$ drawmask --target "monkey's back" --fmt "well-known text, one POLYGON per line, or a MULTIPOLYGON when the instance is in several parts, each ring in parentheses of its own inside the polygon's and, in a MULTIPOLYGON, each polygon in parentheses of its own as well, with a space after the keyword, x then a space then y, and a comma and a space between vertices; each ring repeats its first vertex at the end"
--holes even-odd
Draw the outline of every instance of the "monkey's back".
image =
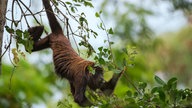
POLYGON ((93 66, 94 64, 94 62, 89 61, 85 60, 78 55, 74 50, 71 45, 69 41, 65 36, 61 35, 62 36, 58 35, 60 36, 54 36, 50 37, 50 46, 53 51, 53 59, 55 67, 55 70, 57 74, 61 77, 65 77, 65 78, 73 80, 74 77, 75 79, 75 76, 83 76, 85 73, 87 66, 93 66), (76 75, 79 74, 81 75, 76 75))

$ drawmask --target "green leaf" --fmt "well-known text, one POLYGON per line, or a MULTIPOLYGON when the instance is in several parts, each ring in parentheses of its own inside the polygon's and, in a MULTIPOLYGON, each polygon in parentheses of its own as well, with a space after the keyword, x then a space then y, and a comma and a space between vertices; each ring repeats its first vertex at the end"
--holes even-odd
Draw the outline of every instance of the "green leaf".
POLYGON ((165 97, 166 99, 165 93, 161 90, 158 91, 159 95, 159 97, 164 103, 165 101, 165 97))
POLYGON ((103 58, 99 58, 99 63, 101 64, 105 64, 105 60, 103 58))
POLYGON ((134 92, 134 97, 137 97, 139 95, 138 92, 134 92))
POLYGON ((87 6, 91 7, 92 9, 94 7, 91 2, 84 1, 84 5, 87 6))
POLYGON ((88 24, 88 23, 86 19, 84 17, 80 17, 79 19, 81 27, 82 25, 83 27, 83 21, 87 26, 88 24))
POLYGON ((80 24, 82 27, 83 25, 84 18, 82 17, 79 18, 80 24))
POLYGON ((95 14, 96 17, 100 17, 100 15, 97 11, 95 14))
POLYGON ((98 49, 101 53, 103 49, 103 47, 100 47, 98 49))
POLYGON ((29 32, 25 30, 23 33, 24 37, 25 38, 29 38, 30 36, 29 32))
POLYGON ((100 10, 99 13, 100 15, 102 12, 102 10, 100 10))
POLYGON ((177 78, 172 78, 167 82, 168 90, 172 89, 176 89, 177 85, 177 78))
POLYGON ((126 48, 123 48, 122 51, 128 55, 128 52, 126 48))
POLYGON ((73 13, 75 13, 75 11, 74 7, 72 7, 70 8, 73 13))
POLYGON ((13 29, 8 27, 9 26, 5 26, 7 32, 10 33, 14 33, 14 30, 13 29))
POLYGON ((155 80, 158 84, 163 85, 167 84, 159 77, 155 75, 155 80))
POLYGON ((33 41, 31 40, 25 40, 27 41, 23 41, 23 45, 24 45, 26 50, 30 53, 32 53, 33 45, 33 41))
POLYGON ((163 88, 161 87, 154 87, 151 91, 152 94, 157 92, 163 88))
POLYGON ((143 90, 147 87, 147 83, 141 82, 139 82, 139 89, 143 89, 143 90))
POLYGON ((73 4, 70 2, 65 2, 66 4, 71 5, 73 4))
POLYGON ((82 6, 79 4, 73 4, 76 6, 82 6))
POLYGON ((112 64, 108 64, 108 66, 107 66, 109 70, 113 70, 115 68, 112 64))
POLYGON ((92 32, 95 38, 97 37, 95 36, 98 36, 97 32, 96 32, 92 30, 91 29, 91 34, 92 32))
POLYGON ((114 42, 109 42, 110 45, 114 44, 114 42))
POLYGON ((102 50, 106 53, 108 50, 109 49, 105 48, 102 50))
POLYGON ((20 37, 21 38, 22 38, 22 34, 23 32, 19 29, 16 30, 16 35, 20 37))
POLYGON ((103 30, 105 30, 104 26, 103 28, 103 22, 102 24, 101 22, 99 27, 103 30))
POLYGON ((167 82, 168 86, 170 83, 170 85, 176 83, 177 83, 177 78, 172 78, 167 82))
POLYGON ((127 96, 131 97, 132 96, 132 92, 129 90, 126 92, 127 96))
POLYGON ((110 34, 114 34, 113 29, 111 27, 108 32, 110 34))
POLYGON ((87 69, 88 69, 90 73, 95 74, 95 70, 90 66, 88 66, 87 69))

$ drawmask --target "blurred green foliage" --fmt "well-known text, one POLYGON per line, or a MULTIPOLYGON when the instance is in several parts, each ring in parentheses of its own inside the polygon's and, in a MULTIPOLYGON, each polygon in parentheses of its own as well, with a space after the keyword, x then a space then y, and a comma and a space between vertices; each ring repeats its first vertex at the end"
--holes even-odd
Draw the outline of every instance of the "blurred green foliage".
POLYGON ((140 47, 146 44, 146 42, 150 40, 152 38, 153 32, 148 25, 146 19, 149 16, 153 15, 153 13, 152 11, 145 8, 144 7, 133 4, 128 1, 107 0, 106 0, 102 3, 101 8, 102 9, 106 19, 110 20, 116 25, 114 31, 115 35, 114 33, 115 38, 119 39, 120 38, 122 42, 121 42, 122 47, 123 46, 122 44, 128 45, 140 45, 140 47))
POLYGON ((25 61, 21 61, 20 63, 19 61, 18 67, 14 68, 10 65, 3 64, 2 69, 2 74, 0 77, 0 107, 3 108, 24 108, 31 107, 32 103, 37 103, 43 101, 45 101, 53 95, 53 93, 50 88, 51 85, 53 85, 54 79, 53 75, 51 74, 54 74, 47 71, 49 70, 45 70, 43 71, 47 74, 49 73, 50 75, 46 75, 40 71, 37 67, 32 65, 25 61))
POLYGON ((186 26, 188 27, 185 27, 179 31, 174 33, 168 33, 161 36, 160 35, 161 41, 161 45, 157 47, 155 52, 152 54, 155 56, 153 56, 155 60, 154 61, 161 67, 157 68, 157 69, 163 72, 167 75, 170 76, 174 76, 178 78, 179 82, 183 85, 191 87, 192 85, 191 77, 191 73, 192 67, 191 66, 192 60, 191 62, 192 56, 192 48, 191 50, 192 42, 192 30, 191 32, 192 27, 190 26, 186 26))
POLYGON ((173 6, 174 9, 177 10, 181 10, 187 13, 191 13, 192 9, 192 1, 190 0, 171 0, 168 2, 171 2, 173 6))

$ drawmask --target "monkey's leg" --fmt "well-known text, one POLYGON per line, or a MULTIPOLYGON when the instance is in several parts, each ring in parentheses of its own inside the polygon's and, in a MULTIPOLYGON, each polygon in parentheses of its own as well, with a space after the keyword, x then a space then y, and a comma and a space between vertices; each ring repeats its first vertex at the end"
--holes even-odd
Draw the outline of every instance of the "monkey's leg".
POLYGON ((102 91, 104 91, 102 92, 106 95, 111 95, 112 94, 119 79, 123 73, 124 73, 125 69, 121 71, 122 72, 118 74, 114 73, 112 78, 107 82, 104 82, 100 89, 102 91))
POLYGON ((34 26, 36 27, 29 28, 28 31, 33 38, 34 41, 38 41, 40 38, 43 32, 44 28, 43 26, 34 26))
POLYGON ((79 104, 81 106, 91 106, 92 104, 85 96, 85 92, 87 84, 87 81, 84 75, 83 77, 79 77, 77 81, 76 79, 73 83, 74 88, 75 86, 75 91, 74 98, 75 102, 79 104))
POLYGON ((70 82, 70 89, 73 96, 74 96, 75 90, 75 89, 72 82, 70 82))

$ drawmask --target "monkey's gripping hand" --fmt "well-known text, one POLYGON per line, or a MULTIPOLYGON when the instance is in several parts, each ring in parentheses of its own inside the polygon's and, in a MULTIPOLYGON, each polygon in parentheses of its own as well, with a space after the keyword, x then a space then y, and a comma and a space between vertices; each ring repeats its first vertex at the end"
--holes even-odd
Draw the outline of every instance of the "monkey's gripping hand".
POLYGON ((44 28, 44 26, 34 26, 36 27, 32 27, 28 29, 28 31, 30 35, 33 39, 33 41, 38 41, 40 38, 43 32, 44 28))
POLYGON ((112 78, 108 81, 106 81, 108 82, 104 81, 101 87, 100 88, 100 89, 104 94, 109 96, 110 95, 112 94, 114 90, 119 79, 126 70, 126 67, 124 67, 124 69, 119 73, 114 73, 112 78))
POLYGON ((44 26, 34 26, 36 27, 32 27, 28 29, 28 31, 30 35, 31 36, 34 43, 33 42, 33 47, 32 52, 42 50, 50 47, 49 44, 49 37, 51 34, 42 39, 40 39, 41 36, 43 32, 44 28, 44 26))

